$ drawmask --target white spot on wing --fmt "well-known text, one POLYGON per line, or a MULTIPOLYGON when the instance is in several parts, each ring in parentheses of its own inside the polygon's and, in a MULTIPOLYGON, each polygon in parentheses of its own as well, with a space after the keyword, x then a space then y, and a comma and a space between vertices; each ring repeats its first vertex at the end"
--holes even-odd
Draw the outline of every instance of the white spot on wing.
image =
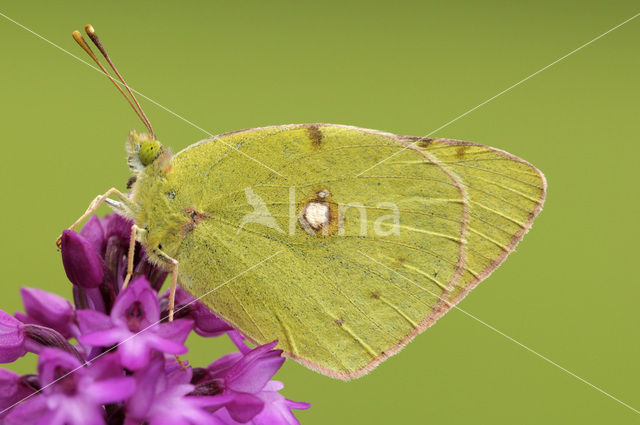
POLYGON ((328 225, 329 221, 329 208, 327 204, 315 202, 309 202, 305 208, 303 215, 306 222, 314 229, 320 229, 328 225))

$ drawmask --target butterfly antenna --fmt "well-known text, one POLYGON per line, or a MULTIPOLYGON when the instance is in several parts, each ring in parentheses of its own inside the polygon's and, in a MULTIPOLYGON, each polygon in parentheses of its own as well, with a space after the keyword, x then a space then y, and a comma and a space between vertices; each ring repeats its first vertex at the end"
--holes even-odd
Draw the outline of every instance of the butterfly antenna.
POLYGON ((81 33, 77 30, 72 33, 74 39, 83 50, 87 53, 125 98, 139 118, 147 128, 149 130, 151 137, 155 139, 153 129, 148 119, 131 91, 126 83, 110 61, 104 50, 91 26, 87 25, 85 29, 87 33, 94 43, 105 57, 122 83, 130 94, 133 100, 125 93, 118 82, 111 76, 107 70, 98 59, 84 39, 81 33), (94 34, 95 38, 93 38, 91 34, 94 34))
POLYGON ((88 24, 85 27, 85 31, 89 37, 99 50, 114 72, 126 89, 137 106, 151 135, 151 137, 155 139, 153 129, 149 120, 137 99, 132 91, 128 85, 125 81, 123 77, 119 72, 107 53, 105 49, 101 43, 92 25, 88 24))

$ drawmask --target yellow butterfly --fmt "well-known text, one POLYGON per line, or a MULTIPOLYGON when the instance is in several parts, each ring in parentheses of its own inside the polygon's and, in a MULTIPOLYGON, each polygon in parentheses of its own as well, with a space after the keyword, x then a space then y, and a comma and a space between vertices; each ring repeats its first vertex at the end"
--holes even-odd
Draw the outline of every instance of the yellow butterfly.
MULTIPOLYGON (((427 329, 500 265, 532 225, 544 202, 547 183, 542 173, 528 162, 501 150, 463 141, 402 136, 349 126, 329 124, 292 124, 232 132, 201 141, 174 155, 155 138, 151 125, 128 87, 109 59, 91 26, 85 29, 133 99, 127 98, 149 130, 148 134, 131 133, 126 146, 133 175, 129 195, 113 189, 97 197, 86 212, 71 228, 75 228, 105 200, 119 213, 134 220, 133 234, 146 248, 152 261, 172 271, 172 290, 179 284, 258 345, 276 340, 286 355, 321 373, 341 379, 358 378, 401 349, 419 333, 427 329)), ((100 64, 78 31, 73 38, 100 64)))

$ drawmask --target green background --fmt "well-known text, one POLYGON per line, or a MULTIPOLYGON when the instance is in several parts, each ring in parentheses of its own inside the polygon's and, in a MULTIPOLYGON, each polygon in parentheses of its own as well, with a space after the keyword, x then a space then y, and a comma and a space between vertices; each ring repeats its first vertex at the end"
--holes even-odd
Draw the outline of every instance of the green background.
MULTIPOLYGON (((51 2, 39 1, 3 2, 0 11, 85 60, 69 34, 91 22, 132 87, 213 134, 247 127, 302 122, 341 123, 422 137, 638 12, 638 2, 553 1, 517 2, 488 0, 435 2, 186 2, 51 2)), ((460 307, 629 404, 640 409, 639 283, 637 250, 639 122, 640 17, 434 134, 438 136, 469 140, 504 149, 528 160, 545 172, 549 182, 548 202, 529 234, 508 261, 462 303, 460 307)), ((128 130, 143 126, 102 75, 0 16, 0 118, 2 133, 2 210, 2 292, 0 308, 10 312, 20 308, 19 286, 36 286, 70 297, 70 291, 53 240, 79 215, 94 196, 112 186, 123 189, 128 176, 123 146, 128 130)), ((362 379, 348 383, 331 380, 289 360, 276 377, 285 383, 288 398, 312 402, 312 409, 297 414, 303 424, 559 424, 638 423, 639 415, 454 309, 402 352, 362 379)), ((142 101, 161 141, 177 150, 208 136, 204 133, 147 101, 142 101)), ((224 338, 217 340, 192 339, 189 360, 200 366, 232 348, 224 338)), ((8 367, 23 372, 33 370, 35 360, 31 356, 8 367)))

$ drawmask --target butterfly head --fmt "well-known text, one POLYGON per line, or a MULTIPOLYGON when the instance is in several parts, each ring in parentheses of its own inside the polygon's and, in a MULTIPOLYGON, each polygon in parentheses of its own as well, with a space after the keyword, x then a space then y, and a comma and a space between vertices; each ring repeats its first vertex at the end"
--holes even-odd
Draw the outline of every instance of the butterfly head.
POLYGON ((149 134, 145 133, 138 134, 134 129, 129 134, 127 141, 126 149, 128 154, 128 162, 130 167, 134 172, 138 173, 157 160, 164 153, 168 150, 157 140, 149 134))

